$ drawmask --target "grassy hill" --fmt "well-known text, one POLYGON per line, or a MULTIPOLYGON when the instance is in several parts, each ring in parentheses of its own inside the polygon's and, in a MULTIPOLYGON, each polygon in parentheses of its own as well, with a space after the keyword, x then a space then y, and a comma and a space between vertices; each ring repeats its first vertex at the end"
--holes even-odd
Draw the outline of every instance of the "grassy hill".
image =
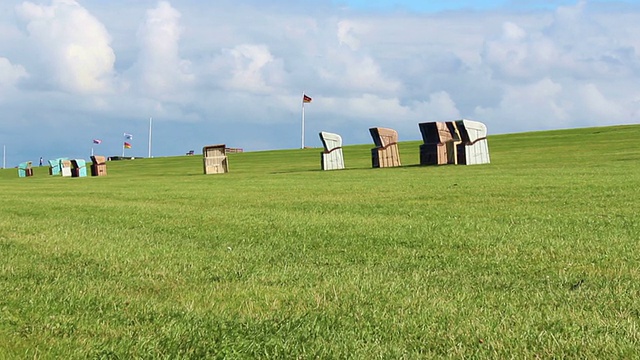
POLYGON ((320 172, 320 149, 288 150, 229 154, 229 174, 203 176, 200 155, 108 162, 108 176, 96 178, 48 177, 46 167, 36 168, 34 178, 18 178, 16 169, 0 170, 0 358, 364 358, 634 358, 640 356, 640 222, 637 213, 640 203, 640 126, 618 126, 489 136, 491 165, 418 167, 419 142, 401 143, 402 168, 370 169, 370 144, 344 147, 346 170, 320 172))

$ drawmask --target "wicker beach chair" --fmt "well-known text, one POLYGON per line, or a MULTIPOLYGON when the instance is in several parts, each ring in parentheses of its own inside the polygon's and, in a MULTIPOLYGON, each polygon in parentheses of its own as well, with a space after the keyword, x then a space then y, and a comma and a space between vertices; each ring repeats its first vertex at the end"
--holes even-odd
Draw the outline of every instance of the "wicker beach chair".
POLYGON ((217 145, 211 145, 203 147, 203 158, 204 174, 217 174, 226 173, 229 171, 228 164, 228 159, 226 153, 226 148, 224 144, 219 144, 217 145))
POLYGON ((331 170, 344 169, 344 161, 342 149, 342 139, 340 135, 327 132, 320 132, 319 135, 325 150, 321 154, 321 166, 322 170, 331 170))
POLYGON ((379 127, 369 128, 369 130, 375 144, 376 148, 371 149, 372 163, 372 167, 377 168, 401 166, 401 163, 397 144, 398 140, 398 132, 392 129, 379 127))

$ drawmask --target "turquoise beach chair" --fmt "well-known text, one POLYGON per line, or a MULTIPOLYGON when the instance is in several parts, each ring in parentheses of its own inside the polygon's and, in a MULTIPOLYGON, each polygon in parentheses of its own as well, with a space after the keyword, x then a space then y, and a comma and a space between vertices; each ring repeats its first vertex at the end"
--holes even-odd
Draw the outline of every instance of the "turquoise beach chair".
POLYGON ((66 160, 68 159, 66 158, 56 158, 58 159, 48 160, 49 166, 49 175, 60 175, 61 171, 61 161, 66 160))
POLYGON ((72 165, 71 174, 72 172, 72 177, 86 177, 87 175, 86 161, 83 159, 74 159, 72 160, 71 161, 72 165))
POLYGON ((31 161, 27 161, 29 162, 24 162, 19 164, 18 167, 18 176, 21 177, 26 177, 33 176, 32 163, 31 161))

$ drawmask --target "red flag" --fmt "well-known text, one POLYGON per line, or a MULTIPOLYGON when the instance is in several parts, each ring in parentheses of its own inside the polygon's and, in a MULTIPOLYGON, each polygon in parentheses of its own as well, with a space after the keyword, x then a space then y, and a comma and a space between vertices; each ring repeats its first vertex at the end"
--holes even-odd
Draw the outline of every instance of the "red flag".
POLYGON ((305 94, 303 94, 303 103, 310 103, 312 102, 312 98, 308 96, 305 94))

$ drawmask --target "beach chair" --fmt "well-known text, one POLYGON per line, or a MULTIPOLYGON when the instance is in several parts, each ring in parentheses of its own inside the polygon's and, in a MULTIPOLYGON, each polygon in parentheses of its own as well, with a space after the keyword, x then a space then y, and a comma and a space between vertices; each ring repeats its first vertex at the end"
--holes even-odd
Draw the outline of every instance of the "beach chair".
POLYGON ((226 148, 224 144, 220 144, 218 145, 211 145, 203 147, 203 156, 204 174, 217 174, 226 173, 229 171, 228 166, 228 159, 226 153, 226 148))
POLYGON ((106 157, 102 156, 91 156, 91 167, 90 165, 91 176, 106 176, 107 172, 106 157))
POLYGON ((333 170, 344 169, 344 161, 342 147, 342 139, 340 135, 327 132, 320 132, 319 135, 325 150, 321 154, 321 166, 322 170, 333 170))
POLYGON ((63 177, 70 177, 72 176, 71 169, 72 165, 71 161, 67 159, 64 159, 60 161, 60 172, 63 177))
POLYGON ((457 128, 459 132, 461 141, 456 147, 457 153, 457 164, 471 165, 490 163, 490 159, 487 138, 487 129, 486 125, 480 122, 463 119, 455 122, 457 128))
POLYGON ((29 162, 24 162, 19 164, 18 167, 18 176, 21 177, 28 177, 33 176, 32 161, 27 161, 29 162))
POLYGON ((60 175, 60 163, 61 159, 60 158, 56 158, 58 159, 48 160, 49 166, 49 171, 48 169, 49 175, 60 175))
POLYGON ((456 164, 456 146, 460 141, 460 137, 455 122, 427 122, 419 124, 420 131, 423 139, 423 145, 420 145, 420 165, 431 165, 456 164))
POLYGON ((71 176, 74 177, 86 177, 87 175, 86 161, 83 159, 72 159, 71 162, 71 176))
POLYGON ((392 129, 379 127, 369 128, 369 130, 375 144, 376 148, 371 149, 372 163, 372 168, 395 167, 401 165, 397 142, 398 142, 398 132, 392 129))

